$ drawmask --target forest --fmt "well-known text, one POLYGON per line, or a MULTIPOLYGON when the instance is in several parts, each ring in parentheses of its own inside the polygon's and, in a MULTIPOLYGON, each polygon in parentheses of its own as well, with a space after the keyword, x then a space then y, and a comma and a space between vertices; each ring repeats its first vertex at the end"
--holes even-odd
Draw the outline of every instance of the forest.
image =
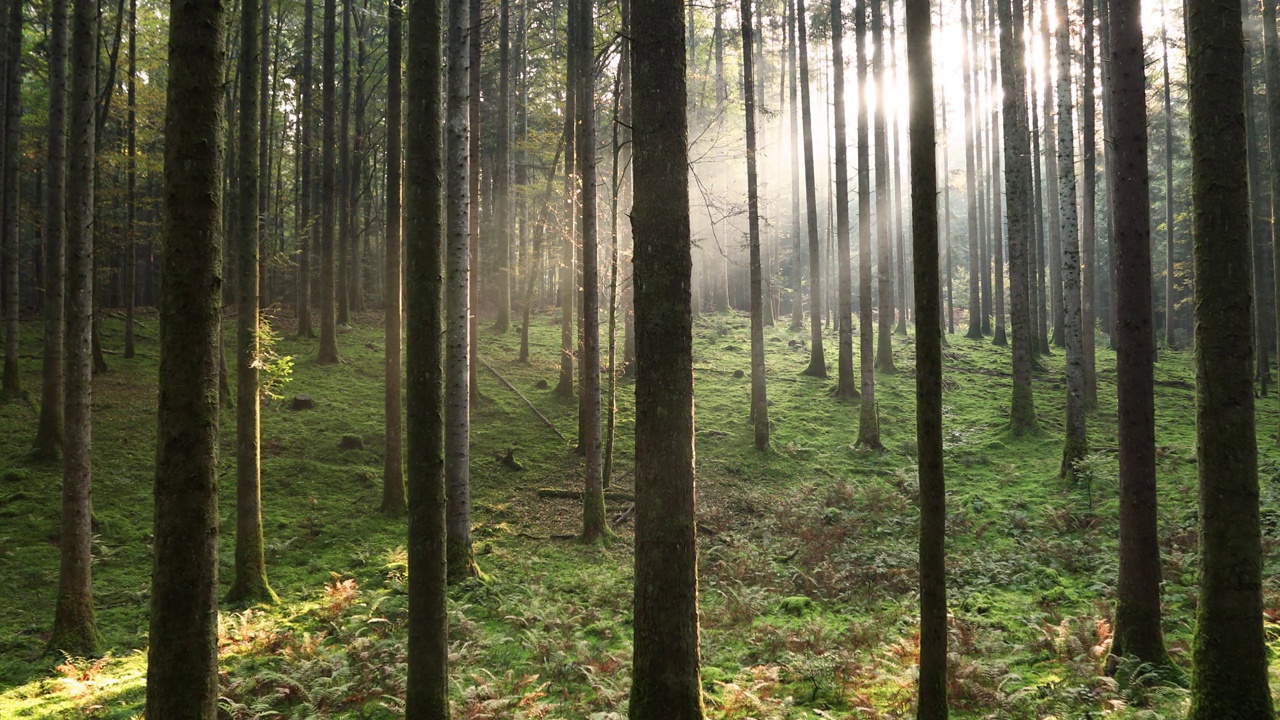
POLYGON ((1280 0, 303 0, 0 0, 0 310, 4 323, 0 440, 0 717, 183 720, 298 718, 742 720, 957 718, 1273 720, 1280 687, 1280 358, 1280 0))

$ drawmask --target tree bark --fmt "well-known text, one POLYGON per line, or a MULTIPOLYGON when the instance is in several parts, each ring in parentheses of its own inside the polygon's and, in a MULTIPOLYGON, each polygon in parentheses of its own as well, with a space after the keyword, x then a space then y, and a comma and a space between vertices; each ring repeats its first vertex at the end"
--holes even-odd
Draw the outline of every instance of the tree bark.
POLYGON ((889 201, 888 153, 888 131, 884 106, 886 95, 883 87, 885 75, 884 65, 882 0, 871 0, 871 29, 873 38, 872 69, 875 84, 874 153, 877 232, 878 300, 878 320, 879 340, 874 369, 889 374, 896 372, 892 349, 893 311, 893 258, 890 216, 892 211, 889 201))
MULTIPOLYGON (((1063 327, 1066 350, 1066 436, 1059 476, 1075 476, 1075 464, 1087 455, 1089 449, 1085 416, 1084 372, 1081 319, 1080 259, 1074 148, 1074 134, 1071 77, 1070 27, 1067 0, 1057 0, 1056 7, 1059 20, 1056 32, 1056 45, 1058 72, 1056 85, 1057 95, 1057 158, 1060 194, 1057 199, 1059 208, 1060 230, 1063 245, 1062 264, 1064 318, 1063 327)), ((1145 124, 1140 140, 1145 153, 1145 124)), ((1146 177, 1144 164, 1141 178, 1146 177)), ((1145 108, 1141 116, 1145 123, 1145 108)), ((1136 137, 1125 138, 1137 141, 1136 137)))
POLYGON ((796 23, 795 0, 787 0, 787 55, 790 61, 789 86, 790 154, 791 196, 791 221, 793 243, 792 264, 792 283, 793 287, 790 330, 794 332, 803 329, 803 272, 805 247, 801 222, 800 197, 800 174, 799 167, 801 155, 800 140, 798 88, 798 55, 796 39, 796 23))
POLYGON ((1192 693, 1188 719, 1271 718, 1274 713, 1267 675, 1268 657, 1263 626, 1261 581, 1262 563, 1252 366, 1248 191, 1244 133, 1244 55, 1240 4, 1231 0, 1188 0, 1187 29, 1189 100, 1192 159, 1193 252, 1195 269, 1195 339, 1197 372, 1196 417, 1200 561, 1195 631, 1192 647, 1192 693))
POLYGON ((312 133, 315 117, 313 102, 314 84, 313 70, 314 18, 314 0, 304 0, 304 34, 302 56, 301 103, 300 120, 301 151, 299 161, 300 190, 299 257, 297 299, 297 334, 299 338, 314 338, 311 316, 311 253, 316 226, 314 211, 315 190, 313 186, 312 169, 313 160, 312 133))
POLYGON ((1095 311, 1098 288, 1098 261, 1096 245, 1096 145, 1094 84, 1094 0, 1083 0, 1083 86, 1081 94, 1081 147, 1083 166, 1083 186, 1081 207, 1082 279, 1081 317, 1085 402, 1086 408, 1092 409, 1098 407, 1095 346, 1096 328, 1095 311))
POLYGON ((165 126, 165 233, 160 310, 160 371, 155 489, 154 568, 152 580, 146 716, 214 720, 217 710, 218 469, 222 259, 221 226, 221 133, 224 126, 224 4, 215 0, 200 0, 173 5, 170 17, 170 55, 165 126))
MULTIPOLYGON (((839 335, 836 399, 850 400, 858 396, 853 373, 853 333, 849 203, 844 85, 843 26, 840 0, 831 0, 832 53, 833 61, 835 164, 835 191, 838 269, 837 323, 839 335)), ((761 337, 761 363, 763 367, 763 337, 761 337)))
POLYGON ((351 66, 351 27, 352 23, 351 0, 344 0, 342 11, 342 62, 340 111, 338 135, 338 172, 336 194, 338 224, 337 234, 335 290, 337 309, 336 323, 340 325, 350 325, 350 304, 349 287, 350 265, 349 248, 353 245, 352 230, 352 206, 349 188, 355 174, 350 136, 352 91, 351 66))
POLYGON ((335 154, 337 138, 337 123, 335 103, 336 90, 335 83, 336 0, 325 0, 322 72, 322 120, 320 230, 321 258, 320 287, 320 346, 316 361, 321 364, 339 363, 336 336, 336 310, 335 253, 336 167, 335 154))
POLYGON ((1046 89, 1043 96, 1042 120, 1044 124, 1043 137, 1046 191, 1048 214, 1047 226, 1049 269, 1049 312, 1052 329, 1049 333, 1049 344, 1054 347, 1065 347, 1063 282, 1061 260, 1063 256, 1062 241, 1061 207, 1058 199, 1061 198, 1059 162, 1056 150, 1058 146, 1054 94, 1048 90, 1050 61, 1053 44, 1049 27, 1050 4, 1054 0, 1044 0, 1044 11, 1041 15, 1040 29, 1042 40, 1042 67, 1046 68, 1046 89))
POLYGON ((974 84, 972 80, 972 45, 969 41, 970 34, 969 3, 961 0, 963 98, 965 150, 968 251, 969 266, 968 325, 966 336, 969 340, 982 338, 981 320, 980 271, 978 244, 979 240, 977 187, 980 182, 975 160, 975 140, 977 135, 974 84))
POLYGON ((497 332, 506 333, 510 328, 512 274, 510 268, 511 240, 509 213, 510 201, 510 98, 510 40, 509 0, 499 0, 500 25, 499 30, 499 107, 496 113, 497 127, 497 151, 494 200, 495 206, 495 253, 497 261, 497 313, 494 327, 497 332))
POLYGON ((92 378, 90 339, 93 307, 92 284, 94 177, 94 87, 97 63, 97 10, 91 0, 75 0, 71 10, 70 79, 67 200, 68 208, 66 328, 65 423, 61 522, 59 543, 60 559, 59 585, 54 624, 49 643, 50 649, 86 655, 96 652, 100 639, 94 619, 91 574, 91 424, 92 378))
POLYGON ((808 41, 806 27, 806 13, 804 0, 796 0, 797 28, 797 38, 799 57, 801 106, 805 169, 805 183, 808 225, 808 260, 810 280, 810 362, 802 374, 822 378, 827 377, 822 335, 822 288, 815 177, 815 164, 813 144, 813 125, 810 96, 808 49, 808 41))
POLYGON ((405 508, 405 494, 403 464, 401 343, 403 322, 402 305, 402 237, 401 233, 402 153, 402 40, 403 8, 400 0, 388 0, 387 80, 386 209, 385 279, 384 283, 386 340, 385 345, 385 432, 384 473, 381 512, 392 517, 403 515, 405 508))
MULTIPOLYGON (((755 448, 759 451, 767 450, 769 441, 769 424, 766 389, 761 257, 757 164, 757 144, 755 119, 756 103, 753 49, 753 32, 750 0, 741 0, 741 19, 743 62, 743 85, 747 161, 750 273, 751 394, 750 416, 754 426, 755 448)), ((845 325, 851 325, 850 304, 847 299, 849 284, 847 181, 846 176, 843 220, 842 291, 842 364, 841 383, 845 382, 843 370, 847 360, 850 389, 852 381, 851 326, 848 333, 849 356, 845 356, 845 325)), ((832 0, 833 45, 836 68, 841 68, 839 49, 841 28, 838 0, 832 0)), ((838 93, 836 101, 838 167, 842 168, 841 144, 843 140, 843 97, 838 93)), ((841 75, 837 73, 837 88, 841 87, 841 75)))
MULTIPOLYGON (((861 395, 860 400, 857 446, 875 449, 882 448, 875 397, 874 325, 872 291, 871 188, 868 133, 874 110, 864 102, 859 102, 856 134, 858 201, 859 304, 859 358, 861 395)), ((866 0, 856 0, 855 13, 855 43, 857 86, 862 89, 867 86, 867 67, 866 44, 867 33, 866 0)))
MULTIPOLYGON (((408 676, 405 711, 407 720, 448 720, 448 655, 444 388, 444 289, 442 260, 445 238, 443 137, 444 103, 443 35, 445 26, 443 2, 435 0, 413 4, 409 11, 408 36, 405 171, 407 446, 409 603, 408 676)), ((450 16, 465 15, 460 0, 450 0, 450 16)))
POLYGON ((36 458, 55 459, 61 451, 63 434, 63 372, 64 302, 67 178, 67 114, 68 0, 52 0, 50 26, 48 143, 46 152, 48 159, 44 248, 45 288, 43 299, 44 345, 42 361, 41 407, 34 447, 36 458))
POLYGON ((2 263, 4 274, 2 283, 5 293, 2 304, 5 309, 5 354, 0 382, 0 397, 19 398, 22 394, 18 363, 19 317, 19 248, 19 162, 22 118, 23 114, 21 98, 22 70, 22 37, 23 1, 11 0, 6 8, 10 13, 4 29, 8 37, 4 45, 5 63, 5 96, 4 112, 6 117, 3 127, 3 208, 0 212, 0 230, 3 234, 2 263))

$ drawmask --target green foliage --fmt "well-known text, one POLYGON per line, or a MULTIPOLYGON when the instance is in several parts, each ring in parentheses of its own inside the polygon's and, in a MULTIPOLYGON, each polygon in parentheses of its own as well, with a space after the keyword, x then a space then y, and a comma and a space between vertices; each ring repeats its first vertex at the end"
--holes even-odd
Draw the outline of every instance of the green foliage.
POLYGON ((258 356, 254 361, 254 365, 260 372, 259 378, 260 394, 263 398, 280 399, 284 396, 279 391, 293 379, 294 359, 292 355, 282 355, 276 350, 281 338, 280 334, 274 331, 266 317, 261 317, 257 332, 258 356))

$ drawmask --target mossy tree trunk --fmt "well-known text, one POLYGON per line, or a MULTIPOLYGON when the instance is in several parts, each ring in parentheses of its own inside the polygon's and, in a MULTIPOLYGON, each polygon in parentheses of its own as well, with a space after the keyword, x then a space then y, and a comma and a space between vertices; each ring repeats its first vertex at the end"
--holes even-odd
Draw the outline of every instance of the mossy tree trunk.
MULTIPOLYGON (((444 6, 440 0, 428 0, 410 5, 407 38, 405 184, 406 292, 406 354, 409 626, 406 714, 407 720, 448 720, 448 669, 446 520, 444 370, 444 289, 442 261, 445 239, 443 132, 445 77, 443 64, 444 6)), ((466 0, 451 0, 450 11, 455 20, 466 13, 458 6, 466 0)))
MULTIPOLYGON (((859 102, 856 137, 858 191, 859 313, 860 402, 857 446, 875 449, 881 448, 877 410, 875 404, 874 324, 872 293, 871 190, 868 132, 873 109, 859 102)), ((855 8, 855 47, 858 87, 865 87, 867 79, 866 41, 867 37, 866 0, 857 0, 855 8)))
POLYGON ((939 266, 937 260, 939 252, 935 110, 932 63, 932 19, 929 0, 906 0, 905 7, 908 70, 911 112, 909 118, 912 235, 913 239, 916 342, 916 433, 920 487, 920 527, 919 536, 920 588, 920 643, 917 718, 921 720, 943 720, 947 717, 947 646, 948 642, 945 557, 945 485, 943 464, 942 409, 942 336, 939 266))
POLYGON ((220 298, 222 281, 221 187, 224 63, 224 4, 215 0, 197 0, 173 5, 170 20, 170 64, 165 126, 165 240, 162 244, 163 275, 160 303, 160 370, 155 491, 154 568, 152 581, 146 712, 147 717, 215 719, 217 711, 218 465, 219 417, 220 298))
POLYGON ((67 295, 66 302, 64 442, 59 585, 50 649, 86 655, 95 653, 100 641, 94 618, 91 572, 91 426, 92 376, 91 357, 93 221, 94 189, 94 98, 97 64, 97 8, 91 0, 75 0, 71 10, 70 79, 67 199, 67 295))
POLYGON ((64 303, 67 167, 67 106, 68 0, 52 0, 51 5, 49 65, 49 100, 44 251, 45 281, 42 315, 44 326, 44 345, 42 359, 42 385, 40 414, 33 449, 36 457, 46 459, 56 458, 62 448, 63 426, 63 371, 64 303))
POLYGON ((321 260, 320 283, 320 345, 316 361, 321 364, 339 363, 336 335, 335 225, 337 168, 335 156, 338 118, 336 113, 335 52, 337 26, 336 17, 336 0, 325 0, 322 72, 322 119, 320 230, 321 260))
POLYGON ((1157 665, 1168 664, 1161 628, 1160 555, 1157 521, 1154 384, 1154 338, 1152 302, 1148 146, 1141 3, 1137 0, 1112 0, 1110 50, 1113 79, 1109 89, 1114 113, 1109 147, 1113 147, 1112 178, 1115 188, 1116 215, 1112 221, 1116 262, 1118 435, 1120 472, 1120 552, 1113 654, 1119 657, 1129 655, 1157 665))
MULTIPOLYGON (((832 73, 834 90, 835 197, 838 267, 837 288, 838 363, 836 399, 850 400, 858 396, 853 373, 853 332, 849 202, 846 130, 846 113, 844 91, 843 22, 840 0, 832 0, 830 6, 832 34, 832 73)), ((761 363, 763 376, 763 348, 762 344, 761 363)))
MULTIPOLYGON (((1067 0, 1056 0, 1056 11, 1059 19, 1055 35, 1058 72, 1056 83, 1057 107, 1057 159, 1060 193, 1057 199, 1063 252, 1062 257, 1063 332, 1065 341, 1067 393, 1066 402, 1066 436, 1059 476, 1074 476, 1075 464, 1089 452, 1085 414, 1084 364, 1082 343, 1079 232, 1074 148, 1073 101, 1070 67, 1072 56, 1070 41, 1070 24, 1067 0)), ((1143 282, 1148 288, 1147 301, 1150 302, 1150 282, 1143 282)), ((1145 149, 1145 125, 1141 143, 1145 149)), ((1146 179, 1145 164, 1140 177, 1146 179)))
POLYGON ((1010 413, 1011 428, 1015 435, 1035 432, 1037 425, 1031 384, 1030 313, 1027 282, 1026 248, 1030 227, 1030 149, 1025 90, 1025 56, 1017 50, 1023 47, 1023 13, 1020 1, 996 0, 1000 22, 1000 55, 1003 98, 1003 120, 1006 210, 1009 242, 1013 388, 1010 413))
POLYGON ((1192 646, 1192 694, 1188 720, 1275 717, 1267 673, 1268 657, 1262 618, 1262 563, 1255 416, 1252 374, 1249 207, 1244 126, 1244 52, 1240 3, 1231 0, 1188 0, 1187 37, 1190 127, 1191 133, 1195 324, 1197 452, 1200 562, 1195 634, 1192 646))
POLYGON ((261 486, 259 364, 261 352, 259 333, 259 219, 257 214, 260 171, 258 164, 258 123, 253 120, 258 114, 258 79, 261 39, 258 32, 259 0, 240 0, 241 21, 238 59, 239 113, 242 120, 238 125, 239 180, 236 201, 239 205, 234 240, 236 246, 237 366, 236 440, 237 454, 236 538, 234 579, 227 600, 235 602, 272 602, 278 599, 268 584, 265 563, 261 509, 261 486))
POLYGON ((385 433, 384 472, 381 511, 392 517, 399 517, 405 511, 405 495, 403 465, 401 344, 403 319, 402 308, 402 269, 401 200, 402 178, 402 40, 403 8, 400 0, 388 0, 387 79, 386 212, 385 279, 384 283, 386 340, 385 345, 385 433))
MULTIPOLYGON (((769 441, 769 422, 766 391, 763 305, 757 163, 755 62, 753 42, 754 38, 750 0, 741 0, 741 22, 743 58, 743 83, 747 161, 750 273, 751 392, 750 415, 754 428, 755 448, 759 451, 767 450, 769 441)), ((844 370, 847 362, 848 385, 852 390, 852 331, 848 328, 848 355, 845 354, 845 330, 842 324, 841 347, 841 383, 846 383, 844 370)), ((848 215, 846 206, 844 213, 842 289, 845 295, 849 294, 848 215)), ((839 47, 839 13, 838 0, 833 0, 832 14, 835 48, 839 47)), ((842 300, 842 322, 851 326, 850 303, 842 300)), ((837 128, 843 124, 842 96, 838 94, 836 102, 837 128)), ((842 153, 837 160, 838 173, 844 169, 842 153)), ((844 177, 845 201, 847 206, 847 177, 844 177)), ((841 147, 844 133, 839 133, 837 148, 841 147)))
POLYGON ((447 489, 447 548, 449 581, 454 582, 478 575, 472 549, 470 504, 470 334, 469 215, 469 179, 471 159, 468 154, 471 131, 469 113, 469 7, 466 0, 454 1, 449 5, 447 37, 447 96, 445 134, 445 168, 446 196, 445 219, 445 478, 447 489))
POLYGON ((822 335, 822 312, 821 303, 823 298, 820 259, 813 137, 813 124, 810 95, 808 48, 805 5, 803 0, 796 0, 797 30, 804 164, 804 177, 807 213, 808 261, 810 284, 810 362, 802 374, 822 378, 827 377, 822 335))
POLYGON ((695 524, 691 282, 692 270, 688 180, 688 133, 683 0, 632 0, 632 79, 634 103, 646 111, 634 114, 634 203, 632 213, 637 351, 635 454, 636 516, 633 666, 629 710, 631 720, 701 720, 703 713, 700 673, 695 524))

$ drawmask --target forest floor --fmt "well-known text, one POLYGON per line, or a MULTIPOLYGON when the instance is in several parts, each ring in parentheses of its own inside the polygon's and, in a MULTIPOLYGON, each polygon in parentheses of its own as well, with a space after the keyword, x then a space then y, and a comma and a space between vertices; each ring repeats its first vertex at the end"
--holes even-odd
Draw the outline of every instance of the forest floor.
MULTIPOLYGON (((855 449, 857 406, 831 400, 834 381, 804 377, 808 333, 766 328, 772 448, 757 454, 748 422, 749 326, 744 315, 704 316, 695 326, 702 678, 712 719, 912 717, 917 653, 916 502, 913 346, 906 336, 894 337, 898 373, 876 378, 884 452, 855 449)), ((1034 383, 1041 433, 1015 438, 1007 430, 1009 349, 953 335, 945 352, 944 423, 947 477, 951 703, 956 718, 1180 718, 1189 696, 1146 666, 1122 662, 1114 678, 1102 674, 1116 581, 1117 553, 1114 355, 1098 343, 1100 408, 1089 416, 1092 454, 1075 483, 1059 479, 1065 395, 1062 353, 1047 358, 1034 383)), ((315 365, 316 342, 292 339, 290 319, 280 318, 278 352, 296 357, 292 380, 262 411, 263 499, 268 569, 280 605, 224 608, 221 615, 221 706, 225 718, 397 717, 402 714, 405 673, 405 524, 379 515, 383 436, 383 350, 379 316, 370 313, 340 332, 341 366, 315 365), (287 398, 302 392, 315 398, 314 410, 291 411, 287 398), (339 449, 343 436, 361 437, 364 449, 339 449)), ((580 457, 483 366, 472 424, 473 525, 478 561, 488 580, 463 583, 449 592, 454 718, 625 718, 631 647, 632 522, 624 520, 608 548, 554 538, 580 529, 579 501, 539 498, 538 488, 577 489, 580 457), (513 447, 522 471, 498 462, 513 447)), ((94 592, 106 655, 98 659, 66 658, 45 653, 58 581, 59 470, 28 459, 39 393, 39 322, 24 322, 22 379, 33 400, 0 406, 0 588, 0 718, 141 718, 144 695, 157 373, 156 319, 141 318, 137 358, 109 355, 110 372, 94 380, 94 592)), ((1175 663, 1187 668, 1196 594, 1194 370, 1191 352, 1162 351, 1156 370, 1160 516, 1166 637, 1175 663)), ((576 403, 553 396, 559 347, 556 318, 535 317, 530 365, 517 364, 518 331, 500 335, 481 323, 480 354, 571 439, 576 433, 576 403)), ((1280 417, 1274 395, 1259 402, 1268 636, 1280 651, 1280 456, 1273 439, 1280 417)), ((234 544, 234 414, 223 416, 221 577, 230 579, 234 544)), ((630 492, 633 461, 631 385, 619 383, 615 492, 630 492)), ((113 316, 103 327, 103 347, 121 347, 121 322, 113 316)), ((625 514, 628 501, 609 502, 610 518, 625 514)), ((828 333, 826 353, 834 369, 835 336, 828 333)), ((1273 688, 1280 689, 1280 662, 1272 662, 1273 688)))

